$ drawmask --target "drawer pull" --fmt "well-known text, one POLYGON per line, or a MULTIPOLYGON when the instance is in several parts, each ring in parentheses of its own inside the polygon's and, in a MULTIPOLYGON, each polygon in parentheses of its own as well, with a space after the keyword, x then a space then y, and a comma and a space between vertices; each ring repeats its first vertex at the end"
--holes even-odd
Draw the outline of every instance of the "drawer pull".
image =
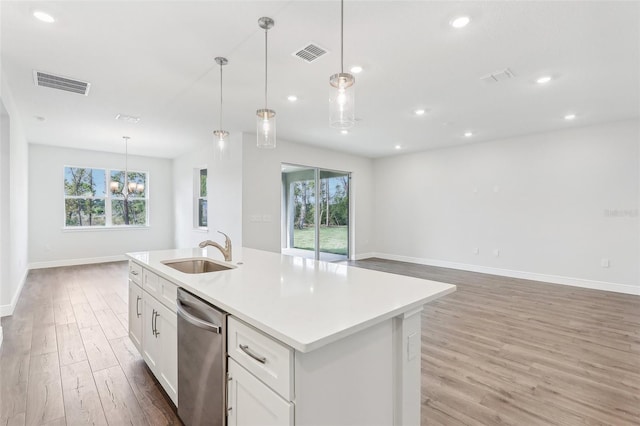
POLYGON ((242 351, 255 360, 263 364, 267 363, 266 362, 266 357, 261 356, 254 353, 248 346, 249 345, 244 345, 240 344, 239 346, 242 351))
POLYGON ((135 276, 139 275, 138 274, 138 272, 134 270, 131 270, 130 273, 135 276))

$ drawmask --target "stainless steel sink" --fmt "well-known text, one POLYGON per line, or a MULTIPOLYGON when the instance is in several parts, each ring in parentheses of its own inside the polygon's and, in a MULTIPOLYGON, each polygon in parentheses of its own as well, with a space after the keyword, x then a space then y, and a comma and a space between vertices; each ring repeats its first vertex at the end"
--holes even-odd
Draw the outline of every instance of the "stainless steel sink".
POLYGON ((233 269, 235 268, 235 266, 222 264, 203 258, 192 258, 188 259, 173 259, 160 262, 167 266, 184 273, 193 274, 216 272, 233 269))

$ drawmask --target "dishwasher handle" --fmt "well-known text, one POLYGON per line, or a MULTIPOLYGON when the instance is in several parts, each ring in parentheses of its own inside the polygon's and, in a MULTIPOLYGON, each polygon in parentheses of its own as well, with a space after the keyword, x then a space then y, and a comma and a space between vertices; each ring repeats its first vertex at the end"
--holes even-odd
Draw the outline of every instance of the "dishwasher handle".
POLYGON ((182 306, 186 306, 179 298, 177 301, 177 311, 178 315, 191 324, 199 328, 219 334, 222 332, 221 327, 212 323, 202 320, 190 314, 183 309, 182 306))

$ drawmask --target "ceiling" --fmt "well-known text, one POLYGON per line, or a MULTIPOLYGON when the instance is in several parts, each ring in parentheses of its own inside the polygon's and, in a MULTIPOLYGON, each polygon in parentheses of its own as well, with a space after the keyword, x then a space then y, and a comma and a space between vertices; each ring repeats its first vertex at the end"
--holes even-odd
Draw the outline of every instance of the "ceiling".
POLYGON ((276 110, 278 138, 371 157, 372 158, 638 117, 640 113, 640 2, 587 2, 521 1, 501 2, 345 1, 345 69, 358 64, 365 70, 356 76, 356 125, 346 136, 328 126, 329 75, 340 71, 340 6, 338 1, 79 1, 13 2, 1 1, 1 60, 30 142, 105 151, 123 152, 122 135, 131 136, 130 153, 172 158, 211 142, 213 130, 219 128, 219 69, 213 57, 226 56, 230 62, 224 69, 224 128, 233 132, 255 132, 255 110, 264 107, 264 32, 256 25, 259 16, 274 18, 276 27, 269 31, 269 107, 276 110), (33 69, 91 82, 90 94, 86 96, 34 86, 33 69), (291 55, 311 41, 327 49, 329 53, 309 64, 291 55), (516 75, 511 79, 492 84, 481 81, 482 76, 508 67, 516 75), (472 23, 459 30, 448 25, 458 15, 470 15, 472 23), (50 25, 31 16, 39 8, 57 19, 50 25), (115 120, 118 113, 141 117, 138 125, 115 120), (535 83, 542 74, 554 77, 545 85, 535 83), (414 109, 425 108, 425 115, 415 116, 414 109), (563 118, 569 112, 577 115, 571 122, 563 118), (286 99, 292 94, 299 98, 295 103, 286 99))

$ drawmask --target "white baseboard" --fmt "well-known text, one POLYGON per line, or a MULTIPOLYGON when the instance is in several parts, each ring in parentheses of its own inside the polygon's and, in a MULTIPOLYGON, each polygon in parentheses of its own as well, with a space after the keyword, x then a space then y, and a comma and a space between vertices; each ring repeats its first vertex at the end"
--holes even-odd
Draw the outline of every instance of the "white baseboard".
POLYGON ((52 261, 40 262, 34 262, 29 264, 29 269, 37 269, 57 267, 101 263, 113 262, 118 261, 123 261, 127 258, 123 255, 115 255, 113 256, 108 256, 89 258, 68 259, 52 261))
POLYGON ((432 259, 420 258, 382 253, 370 253, 368 257, 374 257, 391 260, 462 270, 516 278, 538 281, 549 283, 573 286, 592 289, 616 292, 635 295, 640 295, 640 285, 630 285, 569 277, 497 268, 432 259))
POLYGON ((352 260, 360 260, 373 257, 376 257, 377 253, 373 252, 369 252, 369 253, 356 254, 354 255, 352 260))
POLYGON ((19 297, 26 281, 29 269, 27 268, 24 272, 22 276, 21 280, 13 296, 10 304, 4 305, 0 305, 0 317, 8 316, 12 315, 14 311, 19 297))

